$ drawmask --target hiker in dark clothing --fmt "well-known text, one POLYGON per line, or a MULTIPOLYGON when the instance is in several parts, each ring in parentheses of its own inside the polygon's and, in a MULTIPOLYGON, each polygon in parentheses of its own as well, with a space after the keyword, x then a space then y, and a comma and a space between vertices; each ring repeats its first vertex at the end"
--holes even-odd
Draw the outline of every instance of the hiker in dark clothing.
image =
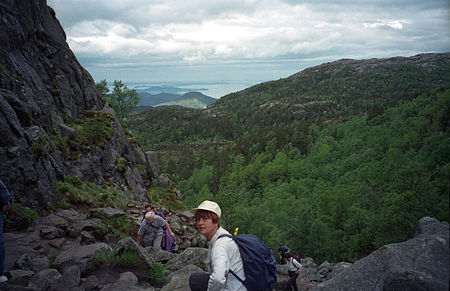
POLYGON ((10 193, 7 188, 2 181, 1 179, 0 181, 0 284, 1 282, 5 282, 9 279, 5 276, 5 248, 4 244, 3 225, 3 213, 9 212, 10 208, 10 202, 12 198, 11 194, 10 193))
POLYGON ((282 243, 280 243, 280 247, 278 248, 278 252, 281 264, 285 264, 286 262, 285 258, 286 254, 290 253, 290 249, 287 247, 282 243))

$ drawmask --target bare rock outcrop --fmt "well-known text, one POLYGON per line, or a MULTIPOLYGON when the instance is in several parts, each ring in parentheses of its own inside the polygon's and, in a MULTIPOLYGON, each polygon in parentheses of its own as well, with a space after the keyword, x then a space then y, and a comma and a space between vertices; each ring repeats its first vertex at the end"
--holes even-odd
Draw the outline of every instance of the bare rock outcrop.
POLYGON ((425 217, 420 220, 415 236, 408 241, 390 244, 382 247, 366 257, 358 261, 351 266, 347 266, 329 280, 315 286, 312 290, 437 290, 449 290, 450 257, 449 246, 449 224, 445 222, 440 222, 433 218, 425 217))

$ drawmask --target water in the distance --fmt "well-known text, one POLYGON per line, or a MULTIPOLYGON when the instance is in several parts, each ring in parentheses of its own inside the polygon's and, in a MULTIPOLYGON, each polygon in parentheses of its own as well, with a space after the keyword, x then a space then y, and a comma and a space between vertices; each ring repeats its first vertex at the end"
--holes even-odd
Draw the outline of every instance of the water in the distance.
POLYGON ((245 82, 241 81, 237 82, 232 81, 230 82, 224 82, 196 83, 172 82, 168 83, 150 82, 123 82, 130 88, 135 89, 138 91, 143 91, 152 94, 167 93, 181 95, 190 92, 200 92, 206 95, 217 99, 231 93, 239 91, 254 85, 257 83, 245 82))

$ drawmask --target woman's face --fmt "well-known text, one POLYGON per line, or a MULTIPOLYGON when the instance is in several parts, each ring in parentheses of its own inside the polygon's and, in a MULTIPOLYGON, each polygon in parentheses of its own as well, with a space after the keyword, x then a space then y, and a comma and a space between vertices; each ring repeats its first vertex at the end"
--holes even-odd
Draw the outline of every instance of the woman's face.
POLYGON ((213 222, 211 218, 212 217, 198 217, 196 221, 197 228, 200 233, 204 235, 209 240, 211 240, 218 228, 218 224, 213 222))

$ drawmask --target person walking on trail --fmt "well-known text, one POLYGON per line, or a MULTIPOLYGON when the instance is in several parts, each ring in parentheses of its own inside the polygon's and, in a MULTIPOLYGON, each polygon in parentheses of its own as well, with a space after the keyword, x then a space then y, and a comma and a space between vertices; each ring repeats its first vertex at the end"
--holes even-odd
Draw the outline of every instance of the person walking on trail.
POLYGON ((145 214, 152 211, 157 215, 163 218, 164 219, 165 219, 164 215, 158 211, 156 210, 154 206, 150 204, 146 204, 143 211, 142 210, 143 214, 141 222, 145 220, 145 214))
POLYGON ((274 251, 272 247, 269 247, 269 250, 272 256, 275 257, 274 251))
MULTIPOLYGON (((161 247, 164 250, 169 252, 173 252, 175 247, 175 238, 171 236, 171 235, 167 228, 165 226, 161 229, 163 229, 163 234, 162 238, 161 247)), ((157 216, 159 216, 165 220, 164 216, 161 212, 157 211, 155 207, 154 206, 150 204, 146 204, 144 208, 144 210, 142 210, 143 214, 142 218, 141 223, 145 220, 145 217, 146 213, 153 211, 157 216)))
POLYGON ((210 274, 200 273, 194 273, 190 276, 189 283, 191 290, 196 291, 204 290, 213 291, 225 290, 242 291, 248 290, 235 276, 229 273, 230 269, 243 280, 245 280, 245 275, 242 260, 238 246, 234 240, 228 237, 223 237, 219 240, 218 237, 225 234, 229 236, 229 232, 220 226, 221 209, 217 203, 211 201, 205 200, 196 208, 191 211, 195 214, 197 230, 206 237, 209 242, 208 257, 208 270, 210 274))
POLYGON ((3 213, 7 213, 10 209, 10 202, 12 198, 12 197, 6 186, 4 184, 0 178, 0 284, 1 282, 5 282, 9 279, 5 276, 5 248, 4 244, 3 225, 3 213))
POLYGON ((298 291, 298 289, 296 281, 298 276, 299 276, 299 272, 302 267, 302 265, 296 260, 292 257, 292 254, 288 253, 287 252, 286 257, 288 270, 289 276, 288 284, 291 291, 291 286, 294 291, 298 291))
POLYGON ((285 257, 291 250, 286 246, 282 243, 280 243, 280 247, 278 248, 278 252, 281 264, 285 264, 286 262, 285 257))
POLYGON ((163 236, 163 227, 166 227, 171 237, 174 238, 175 236, 166 220, 161 217, 157 215, 152 211, 145 213, 145 220, 142 222, 138 231, 137 239, 137 243, 142 245, 144 247, 153 246, 154 248, 161 249, 161 244, 163 236))
POLYGON ((293 258, 299 262, 300 262, 300 258, 301 259, 298 253, 296 252, 294 252, 292 256, 293 258))

